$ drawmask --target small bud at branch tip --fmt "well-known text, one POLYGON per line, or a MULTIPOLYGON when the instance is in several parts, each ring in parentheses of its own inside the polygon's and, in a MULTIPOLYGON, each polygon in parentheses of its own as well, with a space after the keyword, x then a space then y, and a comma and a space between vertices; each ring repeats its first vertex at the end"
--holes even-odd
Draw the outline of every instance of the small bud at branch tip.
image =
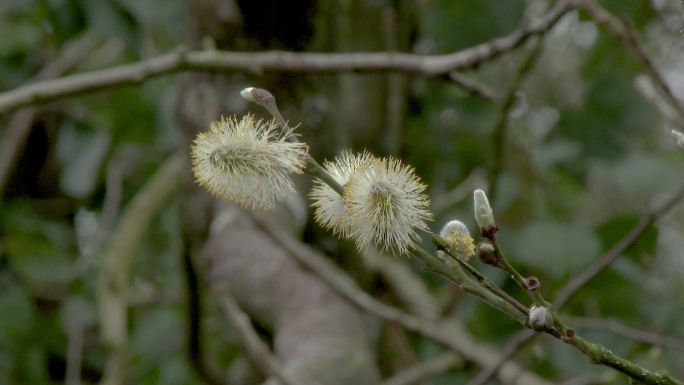
POLYGON ((487 196, 483 190, 478 189, 473 192, 474 204, 474 215, 477 223, 484 235, 484 229, 489 229, 496 228, 496 225, 493 213, 493 211, 489 202, 487 196))
POLYGON ((272 94, 268 91, 264 89, 260 88, 251 87, 247 87, 240 92, 241 97, 246 100, 250 102, 256 103, 263 106, 267 105, 269 103, 273 102, 274 98, 272 94))

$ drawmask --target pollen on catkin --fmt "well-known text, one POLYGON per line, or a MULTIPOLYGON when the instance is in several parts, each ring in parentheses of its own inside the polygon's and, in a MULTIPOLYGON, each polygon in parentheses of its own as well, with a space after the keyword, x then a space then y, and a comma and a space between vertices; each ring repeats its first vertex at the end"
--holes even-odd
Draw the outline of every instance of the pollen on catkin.
POLYGON ((350 232, 350 237, 355 240, 358 248, 362 250, 371 245, 380 246, 384 249, 392 249, 401 254, 407 253, 419 237, 415 229, 427 230, 426 220, 432 219, 428 209, 429 199, 424 193, 426 187, 415 173, 413 168, 394 158, 380 159, 375 158, 359 168, 352 174, 344 188, 343 200, 346 206, 345 220, 350 232))
POLYGON ((294 191, 294 186, 290 177, 290 173, 302 173, 305 168, 308 148, 304 143, 288 141, 293 135, 292 130, 281 131, 275 121, 256 120, 252 115, 248 114, 238 121, 235 117, 224 117, 211 123, 208 131, 198 134, 191 147, 191 155, 193 166, 193 172, 198 183, 216 196, 246 208, 257 209, 267 209, 273 207, 275 203, 284 199, 289 192, 294 191))
MULTIPOLYGON (((309 195, 313 201, 312 205, 314 208, 314 218, 321 226, 331 231, 336 235, 340 235, 344 237, 349 237, 351 233, 348 221, 345 220, 346 206, 341 196, 325 182, 319 178, 315 178, 313 187, 309 195)), ((360 167, 367 165, 373 157, 371 154, 365 151, 359 154, 355 154, 349 151, 345 151, 333 161, 326 161, 323 165, 324 170, 337 182, 342 186, 346 185, 353 173, 360 167)))
MULTIPOLYGON (((458 257, 466 261, 468 261, 475 253, 476 249, 472 238, 468 229, 463 222, 456 220, 451 220, 444 225, 440 232, 440 235, 445 241, 451 250, 458 257)), ((450 256, 439 250, 438 255, 448 264, 453 266, 457 264, 457 261, 450 256)))

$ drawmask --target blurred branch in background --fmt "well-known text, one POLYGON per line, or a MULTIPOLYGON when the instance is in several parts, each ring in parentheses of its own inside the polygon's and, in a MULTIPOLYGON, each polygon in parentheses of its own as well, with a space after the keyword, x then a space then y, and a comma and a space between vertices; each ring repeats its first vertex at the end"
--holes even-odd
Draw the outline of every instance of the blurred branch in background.
POLYGON ((631 23, 625 20, 621 20, 614 16, 594 0, 577 0, 576 4, 578 8, 584 11, 597 23, 605 28, 607 32, 629 49, 637 58, 641 63, 644 69, 668 102, 679 114, 678 125, 684 124, 684 104, 675 95, 662 74, 658 69, 642 44, 637 32, 631 24, 631 23))
MULTIPOLYGON (((0 144, 0 197, 2 197, 18 156, 24 149, 26 141, 31 129, 38 110, 32 106, 16 112, 11 118, 2 136, 0 144)), ((66 48, 60 54, 44 66, 30 81, 36 83, 60 76, 77 66, 80 62, 101 40, 93 33, 87 33, 66 44, 66 48)))
POLYGON ((532 46, 520 64, 512 79, 508 89, 506 90, 500 110, 497 115, 492 131, 492 141, 494 146, 492 159, 493 159, 492 165, 488 179, 488 195, 492 202, 496 202, 496 195, 498 188, 498 180, 503 168, 507 144, 507 138, 508 122, 511 111, 515 104, 517 92, 526 77, 533 68, 536 61, 543 49, 543 38, 537 38, 531 42, 532 46))
POLYGON ((411 385, 435 375, 437 375, 464 365, 463 359, 458 355, 452 352, 446 352, 409 367, 380 383, 380 385, 411 385))
POLYGON ((452 207, 458 204, 466 199, 471 197, 472 191, 478 188, 485 189, 487 182, 485 168, 477 168, 472 171, 461 183, 449 191, 438 195, 433 195, 432 200, 431 211, 435 217, 439 217, 452 207))
POLYGON ((182 48, 161 56, 132 64, 30 84, 0 94, 0 114, 28 105, 116 86, 141 83, 148 78, 182 70, 225 71, 245 71, 259 73, 270 71, 317 73, 324 72, 375 72, 379 71, 396 72, 428 76, 438 76, 462 69, 473 67, 513 50, 532 37, 548 32, 562 16, 572 9, 570 0, 558 2, 548 13, 517 29, 508 35, 454 53, 442 55, 420 55, 404 53, 333 53, 329 54, 280 52, 229 52, 214 50, 189 52, 182 48))
POLYGON ((260 338, 256 331, 253 327, 247 314, 242 311, 230 292, 229 288, 216 286, 215 288, 225 314, 237 333, 241 343, 248 355, 251 361, 268 377, 272 377, 278 379, 282 385, 299 385, 293 382, 285 372, 282 365, 272 353, 269 348, 260 338))
POLYGON ((684 338, 671 337, 656 333, 642 330, 626 326, 617 321, 611 319, 589 318, 583 317, 563 316, 568 322, 579 328, 607 331, 619 335, 623 336, 634 341, 677 350, 684 350, 684 338))
POLYGON ((127 206, 118 223, 110 242, 109 248, 103 258, 97 292, 97 296, 100 313, 101 332, 104 342, 110 351, 102 381, 102 385, 121 385, 128 382, 126 378, 128 363, 128 291, 133 257, 153 218, 164 206, 168 197, 177 189, 180 176, 185 163, 185 154, 174 154, 166 160, 127 206))
POLYGON ((495 91, 490 87, 484 84, 482 84, 454 70, 446 75, 446 79, 454 83, 468 92, 472 95, 492 102, 496 101, 500 98, 495 91))

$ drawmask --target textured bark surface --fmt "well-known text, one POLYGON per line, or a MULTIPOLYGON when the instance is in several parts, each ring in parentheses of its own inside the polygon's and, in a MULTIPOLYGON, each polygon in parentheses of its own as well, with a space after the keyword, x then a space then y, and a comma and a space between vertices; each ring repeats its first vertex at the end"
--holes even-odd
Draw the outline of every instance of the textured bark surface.
POLYGON ((363 315, 355 308, 335 293, 316 276, 302 269, 280 246, 276 244, 253 223, 248 215, 234 208, 227 208, 218 216, 201 259, 209 283, 219 296, 221 290, 230 290, 246 311, 261 325, 273 332, 273 350, 283 363, 286 373, 299 384, 377 384, 378 377, 374 356, 363 315))

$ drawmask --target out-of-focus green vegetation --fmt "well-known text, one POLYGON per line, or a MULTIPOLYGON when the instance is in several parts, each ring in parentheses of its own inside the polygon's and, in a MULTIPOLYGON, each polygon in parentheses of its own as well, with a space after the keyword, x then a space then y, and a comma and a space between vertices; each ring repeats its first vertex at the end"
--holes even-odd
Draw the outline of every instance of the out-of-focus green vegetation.
MULTIPOLYGON (((181 142, 175 113, 179 76, 168 75, 145 82, 54 102, 40 107, 0 203, 0 384, 48 384, 65 382, 70 346, 82 347, 81 380, 94 383, 100 379, 107 352, 99 337, 95 289, 100 263, 113 223, 102 230, 102 238, 95 237, 105 205, 107 172, 115 163, 123 168, 120 208, 124 208, 160 164, 181 142)), ((499 237, 509 256, 524 273, 539 277, 548 298, 629 230, 654 202, 664 199, 684 181, 684 152, 676 147, 660 114, 633 86, 643 68, 627 50, 586 17, 572 11, 545 37, 539 58, 521 86, 508 119, 508 137, 494 210, 502 229, 499 237)), ((3 0, 0 4, 0 90, 8 90, 25 83, 86 34, 98 42, 68 72, 80 72, 132 62, 166 52, 187 41, 189 1, 81 0, 3 0)), ((177 195, 154 221, 134 259, 134 278, 130 287, 131 382, 142 384, 201 384, 185 356, 185 288, 182 274, 181 195, 177 195)), ((586 286, 563 311, 573 315, 618 319, 628 326, 684 337, 684 209, 680 208, 655 224, 615 265, 586 286)), ((400 152, 430 187, 435 201, 459 184, 476 169, 492 167, 492 129, 501 105, 473 96, 445 80, 409 77, 400 152)), ((424 53, 444 53, 465 48, 513 31, 525 15, 526 7, 543 8, 545 1, 434 0, 416 2, 415 30, 410 49, 424 53)), ((610 10, 633 21, 648 49, 680 97, 684 97, 682 20, 678 1, 601 1, 610 10)), ((270 91, 296 101, 284 109, 302 120, 303 140, 331 152, 334 145, 316 142, 331 138, 336 102, 333 83, 336 75, 295 75, 282 78, 282 87, 270 91)), ((600 372, 576 351, 556 341, 541 341, 518 356, 546 378, 559 379, 600 372)), ((684 377, 684 357, 680 351, 635 342, 603 330, 583 333, 648 368, 666 368, 678 378, 684 377)), ((474 334, 488 343, 501 344, 520 326, 468 296, 458 302, 459 314, 474 334)), ((239 345, 219 313, 209 305, 203 326, 209 354, 224 369, 239 355, 239 345)), ((529 47, 525 47, 464 74, 502 95, 529 47)), ((474 229, 469 198, 452 204, 434 220, 434 231, 449 219, 459 218, 474 229)), ((384 153, 383 126, 374 135, 349 141, 358 150, 365 147, 384 153)), ((434 379, 434 384, 461 383, 469 372, 448 372, 434 379)), ((417 336, 413 342, 420 355, 431 356, 436 349, 433 343, 417 336)), ((503 275, 483 268, 491 278, 516 295, 521 294, 503 275)), ((313 242, 327 249, 334 241, 319 230, 308 231, 313 242)), ((320 35, 327 24, 312 13, 310 23, 320 35)), ((433 277, 424 277, 438 293, 448 284, 433 277)), ((324 46, 317 35, 299 44, 324 46)), ((7 131, 11 116, 1 116, 1 132, 7 131)), ((396 2, 382 1, 376 7, 386 9, 396 2)), ((317 5, 321 14, 332 0, 317 5)), ((621 376, 606 379, 621 384, 621 376)))

